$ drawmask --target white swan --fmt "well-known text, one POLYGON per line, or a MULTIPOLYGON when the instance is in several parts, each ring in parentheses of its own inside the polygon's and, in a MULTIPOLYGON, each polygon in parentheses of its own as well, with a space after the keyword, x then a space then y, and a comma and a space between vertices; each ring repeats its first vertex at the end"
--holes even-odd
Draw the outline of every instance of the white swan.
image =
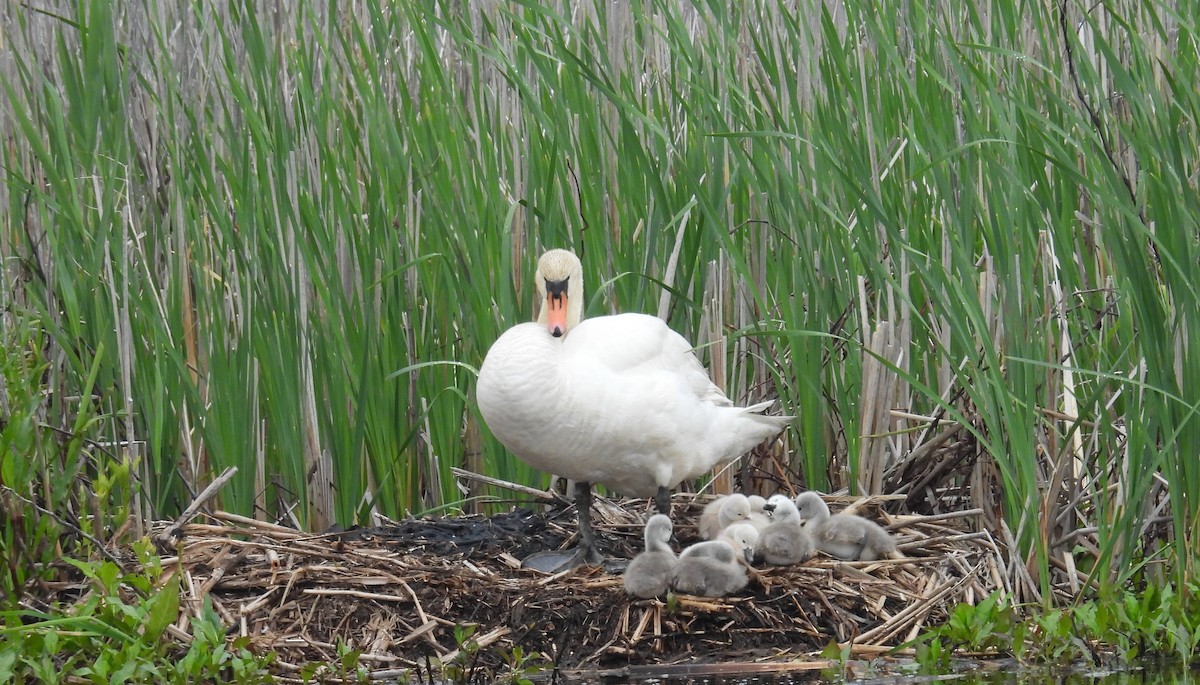
POLYGON ((669 512, 669 489, 738 456, 782 430, 791 417, 762 415, 772 402, 737 408, 713 383, 688 342, 656 317, 634 313, 582 320, 583 278, 580 260, 567 250, 550 250, 540 258, 534 280, 541 305, 537 323, 521 323, 507 330, 491 347, 480 369, 476 393, 481 415, 497 439, 522 460, 536 468, 575 480, 581 544, 574 555, 555 564, 536 562, 529 565, 546 570, 601 561, 590 525, 590 483, 600 483, 629 496, 654 497, 659 513, 669 512))
POLYGON ((856 515, 843 513, 831 516, 827 505, 818 493, 809 490, 797 496, 795 504, 802 518, 806 520, 805 526, 818 549, 842 560, 872 561, 885 557, 893 557, 898 555, 895 541, 887 531, 874 522, 856 515))
POLYGON ((787 495, 775 494, 766 502, 773 520, 761 533, 755 548, 755 557, 763 560, 766 564, 780 566, 801 563, 814 555, 816 550, 814 542, 805 528, 799 512, 794 502, 787 495))
POLYGON ((634 557, 623 574, 623 586, 628 594, 642 598, 651 598, 660 596, 667 593, 676 562, 676 557, 669 543, 673 528, 670 518, 662 514, 656 514, 647 521, 644 532, 645 551, 634 557))

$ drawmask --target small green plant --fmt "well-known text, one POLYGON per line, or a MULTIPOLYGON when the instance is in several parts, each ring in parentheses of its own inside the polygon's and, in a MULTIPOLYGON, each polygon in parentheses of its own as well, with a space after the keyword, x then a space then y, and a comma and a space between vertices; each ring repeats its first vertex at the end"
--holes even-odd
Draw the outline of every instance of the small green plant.
POLYGON ((821 652, 821 656, 831 662, 831 667, 822 670, 824 677, 832 681, 845 680, 847 673, 847 665, 851 655, 850 644, 840 645, 832 639, 821 652))
POLYGON ((337 660, 331 663, 310 662, 300 669, 300 676, 303 683, 320 683, 331 679, 337 682, 346 683, 364 683, 369 681, 368 669, 360 661, 361 651, 353 648, 340 641, 337 645, 337 660))
POLYGON ((1059 664, 1081 659, 1090 659, 1093 653, 1084 636, 1080 634, 1079 611, 1072 609, 1050 609, 1033 613, 1026 621, 1018 623, 1014 632, 1013 650, 1023 661, 1047 664, 1059 664))
POLYGON ((457 650, 453 657, 430 668, 427 674, 430 683, 436 682, 463 685, 474 683, 506 683, 510 685, 531 685, 535 677, 549 667, 551 662, 544 654, 516 645, 510 649, 484 654, 481 646, 475 637, 478 625, 456 625, 453 631, 457 650), (494 659, 499 656, 500 664, 494 659))
POLYGON ((6 573, 0 574, 0 609, 15 610, 33 582, 50 579, 63 572, 62 555, 85 558, 104 552, 109 536, 128 521, 133 494, 133 464, 102 447, 101 426, 112 417, 101 414, 92 394, 105 355, 103 344, 96 349, 80 396, 66 399, 49 392, 45 379, 49 366, 41 357, 48 336, 32 314, 15 312, 0 331, 0 557, 6 561, 6 573), (47 416, 55 416, 70 429, 53 429, 47 423, 47 416))
POLYGON ((976 605, 960 604, 955 607, 946 623, 936 630, 944 640, 953 645, 973 652, 990 653, 1001 653, 1011 651, 1013 647, 1015 620, 1013 608, 1003 593, 995 592, 976 605))
POLYGON ((949 668, 954 648, 929 631, 915 641, 915 658, 920 667, 921 671, 933 673, 946 672, 949 668))
POLYGON ((666 596, 665 601, 665 611, 667 615, 671 615, 677 612, 679 608, 679 602, 677 597, 674 592, 669 591, 666 596))
MULTIPOLYGON (((49 449, 44 444, 46 436, 40 425, 40 415, 46 400, 41 377, 48 365, 37 356, 43 343, 42 334, 28 319, 18 318, 6 328, 0 329, 0 524, 0 558, 4 558, 6 567, 0 577, 0 609, 14 609, 27 584, 43 575, 55 556, 55 543, 61 532, 56 518, 41 515, 28 504, 44 472, 42 464, 49 449)), ((55 489, 48 487, 42 490, 53 497, 55 489)))
POLYGON ((1035 608, 1023 616, 1000 594, 993 594, 977 605, 960 604, 955 607, 945 623, 924 633, 913 643, 918 661, 926 670, 946 668, 955 650, 1012 655, 1027 663, 1058 664, 1080 660, 1095 662, 1116 661, 1126 663, 1141 657, 1177 660, 1187 664, 1195 663, 1200 652, 1200 600, 1195 584, 1188 584, 1188 592, 1178 593, 1170 584, 1159 587, 1148 587, 1135 592, 1129 590, 1062 608, 1035 608))
POLYGON ((1016 645, 1023 644, 1028 628, 1019 621, 1012 606, 1005 595, 997 591, 975 605, 960 603, 954 607, 945 623, 922 634, 914 643, 917 661, 926 670, 943 670, 948 666, 954 653, 959 650, 992 655, 1014 653, 1016 645))
MULTIPOLYGON (((0 628, 0 682, 31 680, 43 682, 156 683, 232 682, 246 684, 272 682, 268 669, 270 659, 253 654, 244 642, 227 643, 220 619, 208 606, 192 625, 192 639, 185 649, 165 634, 179 613, 179 582, 176 576, 163 580, 162 568, 153 563, 132 574, 124 571, 114 562, 69 561, 87 581, 90 590, 76 603, 47 612, 14 609, 0 615, 6 627, 0 628)), ((139 557, 148 555, 149 543, 138 544, 139 557)))
POLYGON ((474 638, 478 625, 456 625, 453 632, 457 651, 453 658, 442 664, 443 678, 452 683, 468 683, 473 681, 473 672, 480 648, 479 644, 474 638))
POLYGON ((1195 584, 1189 584, 1185 593, 1178 593, 1172 585, 1147 587, 1137 592, 1127 591, 1120 595, 1082 604, 1076 611, 1078 620, 1086 626, 1089 633, 1107 641, 1109 650, 1122 660, 1131 660, 1142 656, 1179 658, 1186 663, 1194 663, 1200 655, 1200 598, 1195 584))
POLYGON ((536 651, 527 652, 520 646, 514 646, 511 650, 501 653, 507 669, 505 673, 499 675, 498 681, 512 685, 532 685, 533 677, 545 670, 548 661, 544 655, 536 651))

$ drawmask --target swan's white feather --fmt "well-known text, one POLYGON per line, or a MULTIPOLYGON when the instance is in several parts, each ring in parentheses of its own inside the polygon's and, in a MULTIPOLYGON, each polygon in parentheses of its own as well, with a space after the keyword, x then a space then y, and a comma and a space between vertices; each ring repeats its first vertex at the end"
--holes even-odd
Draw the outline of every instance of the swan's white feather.
MULTIPOLYGON (((672 488, 744 453, 781 430, 791 417, 761 415, 772 403, 737 408, 713 383, 689 343, 660 319, 642 314, 622 314, 575 321, 564 337, 553 337, 542 323, 522 323, 507 330, 491 347, 480 370, 476 395, 482 415, 493 434, 519 458, 538 469, 575 480, 603 484, 628 496, 652 497, 660 486, 672 488)), ((581 293, 571 292, 570 298, 583 298, 581 293)))

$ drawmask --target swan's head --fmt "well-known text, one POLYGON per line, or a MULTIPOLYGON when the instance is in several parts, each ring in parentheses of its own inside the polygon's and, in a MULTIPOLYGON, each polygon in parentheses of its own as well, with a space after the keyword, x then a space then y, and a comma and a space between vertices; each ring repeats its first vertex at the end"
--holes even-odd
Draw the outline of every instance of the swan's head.
POLYGON ((748 563, 752 561, 753 552, 757 545, 760 536, 757 528, 749 523, 737 523, 730 526, 723 531, 720 538, 732 546, 737 556, 745 559, 748 563))
POLYGON ((669 546, 670 541, 673 533, 673 525, 671 520, 668 516, 661 514, 654 514, 647 522, 645 526, 644 534, 647 551, 656 547, 655 543, 669 546))
POLYGON ((768 500, 758 495, 750 495, 747 497, 750 507, 752 513, 764 514, 770 510, 766 506, 768 500))
POLYGON ((827 505, 818 493, 814 491, 806 491, 797 496, 794 503, 797 510, 801 518, 806 522, 819 521, 829 517, 830 513, 827 505))
POLYGON ((725 528, 735 523, 747 521, 750 517, 751 511, 751 507, 749 499, 744 495, 739 493, 735 493, 730 495, 726 498, 719 511, 718 521, 721 528, 725 528))
POLYGON ((548 332, 555 337, 561 337, 581 321, 583 300, 583 278, 581 262, 574 253, 564 249, 554 249, 544 253, 539 260, 535 278, 535 284, 538 292, 540 309, 537 322, 547 327, 548 332))

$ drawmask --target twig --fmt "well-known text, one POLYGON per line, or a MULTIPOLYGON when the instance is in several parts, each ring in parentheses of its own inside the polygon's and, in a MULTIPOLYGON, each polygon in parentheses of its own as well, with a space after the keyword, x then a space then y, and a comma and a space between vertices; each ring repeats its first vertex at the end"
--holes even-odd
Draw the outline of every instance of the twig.
POLYGON ((988 537, 986 533, 982 532, 977 532, 973 533, 966 533, 933 537, 924 537, 911 541, 898 544, 897 549, 904 551, 912 549, 922 549, 938 544, 944 545, 970 541, 977 539, 983 539, 988 537))
POLYGON ((558 494, 548 490, 542 490, 476 473, 455 467, 450 467, 451 473, 457 477, 509 490, 534 497, 539 502, 549 504, 558 504, 566 501, 558 494))
POLYGON ((160 533, 157 538, 160 543, 167 546, 174 546, 178 541, 181 528, 197 514, 200 508, 218 492, 238 471, 237 466, 231 466, 215 479, 196 496, 191 503, 174 522, 160 533))
POLYGON ((895 530, 925 523, 969 516, 978 516, 984 513, 983 508, 973 508, 973 509, 949 512, 941 514, 920 516, 915 515, 911 516, 899 516, 895 517, 896 521, 886 527, 890 530, 895 530))
POLYGON ((973 578, 982 566, 982 563, 974 568, 970 573, 952 581, 946 583, 923 601, 912 604, 893 616, 891 620, 859 635, 855 641, 857 643, 868 643, 891 636, 902 629, 910 619, 923 612, 927 612, 929 607, 950 595, 973 578))
POLYGON ((267 532, 287 535, 295 538, 310 537, 298 529, 255 519, 223 511, 214 511, 211 515, 214 519, 256 528, 259 533, 267 532))
POLYGON ((408 598, 401 596, 355 590, 343 589, 319 588, 305 588, 301 593, 309 595, 332 596, 346 596, 361 599, 367 599, 386 602, 408 602, 408 598))

